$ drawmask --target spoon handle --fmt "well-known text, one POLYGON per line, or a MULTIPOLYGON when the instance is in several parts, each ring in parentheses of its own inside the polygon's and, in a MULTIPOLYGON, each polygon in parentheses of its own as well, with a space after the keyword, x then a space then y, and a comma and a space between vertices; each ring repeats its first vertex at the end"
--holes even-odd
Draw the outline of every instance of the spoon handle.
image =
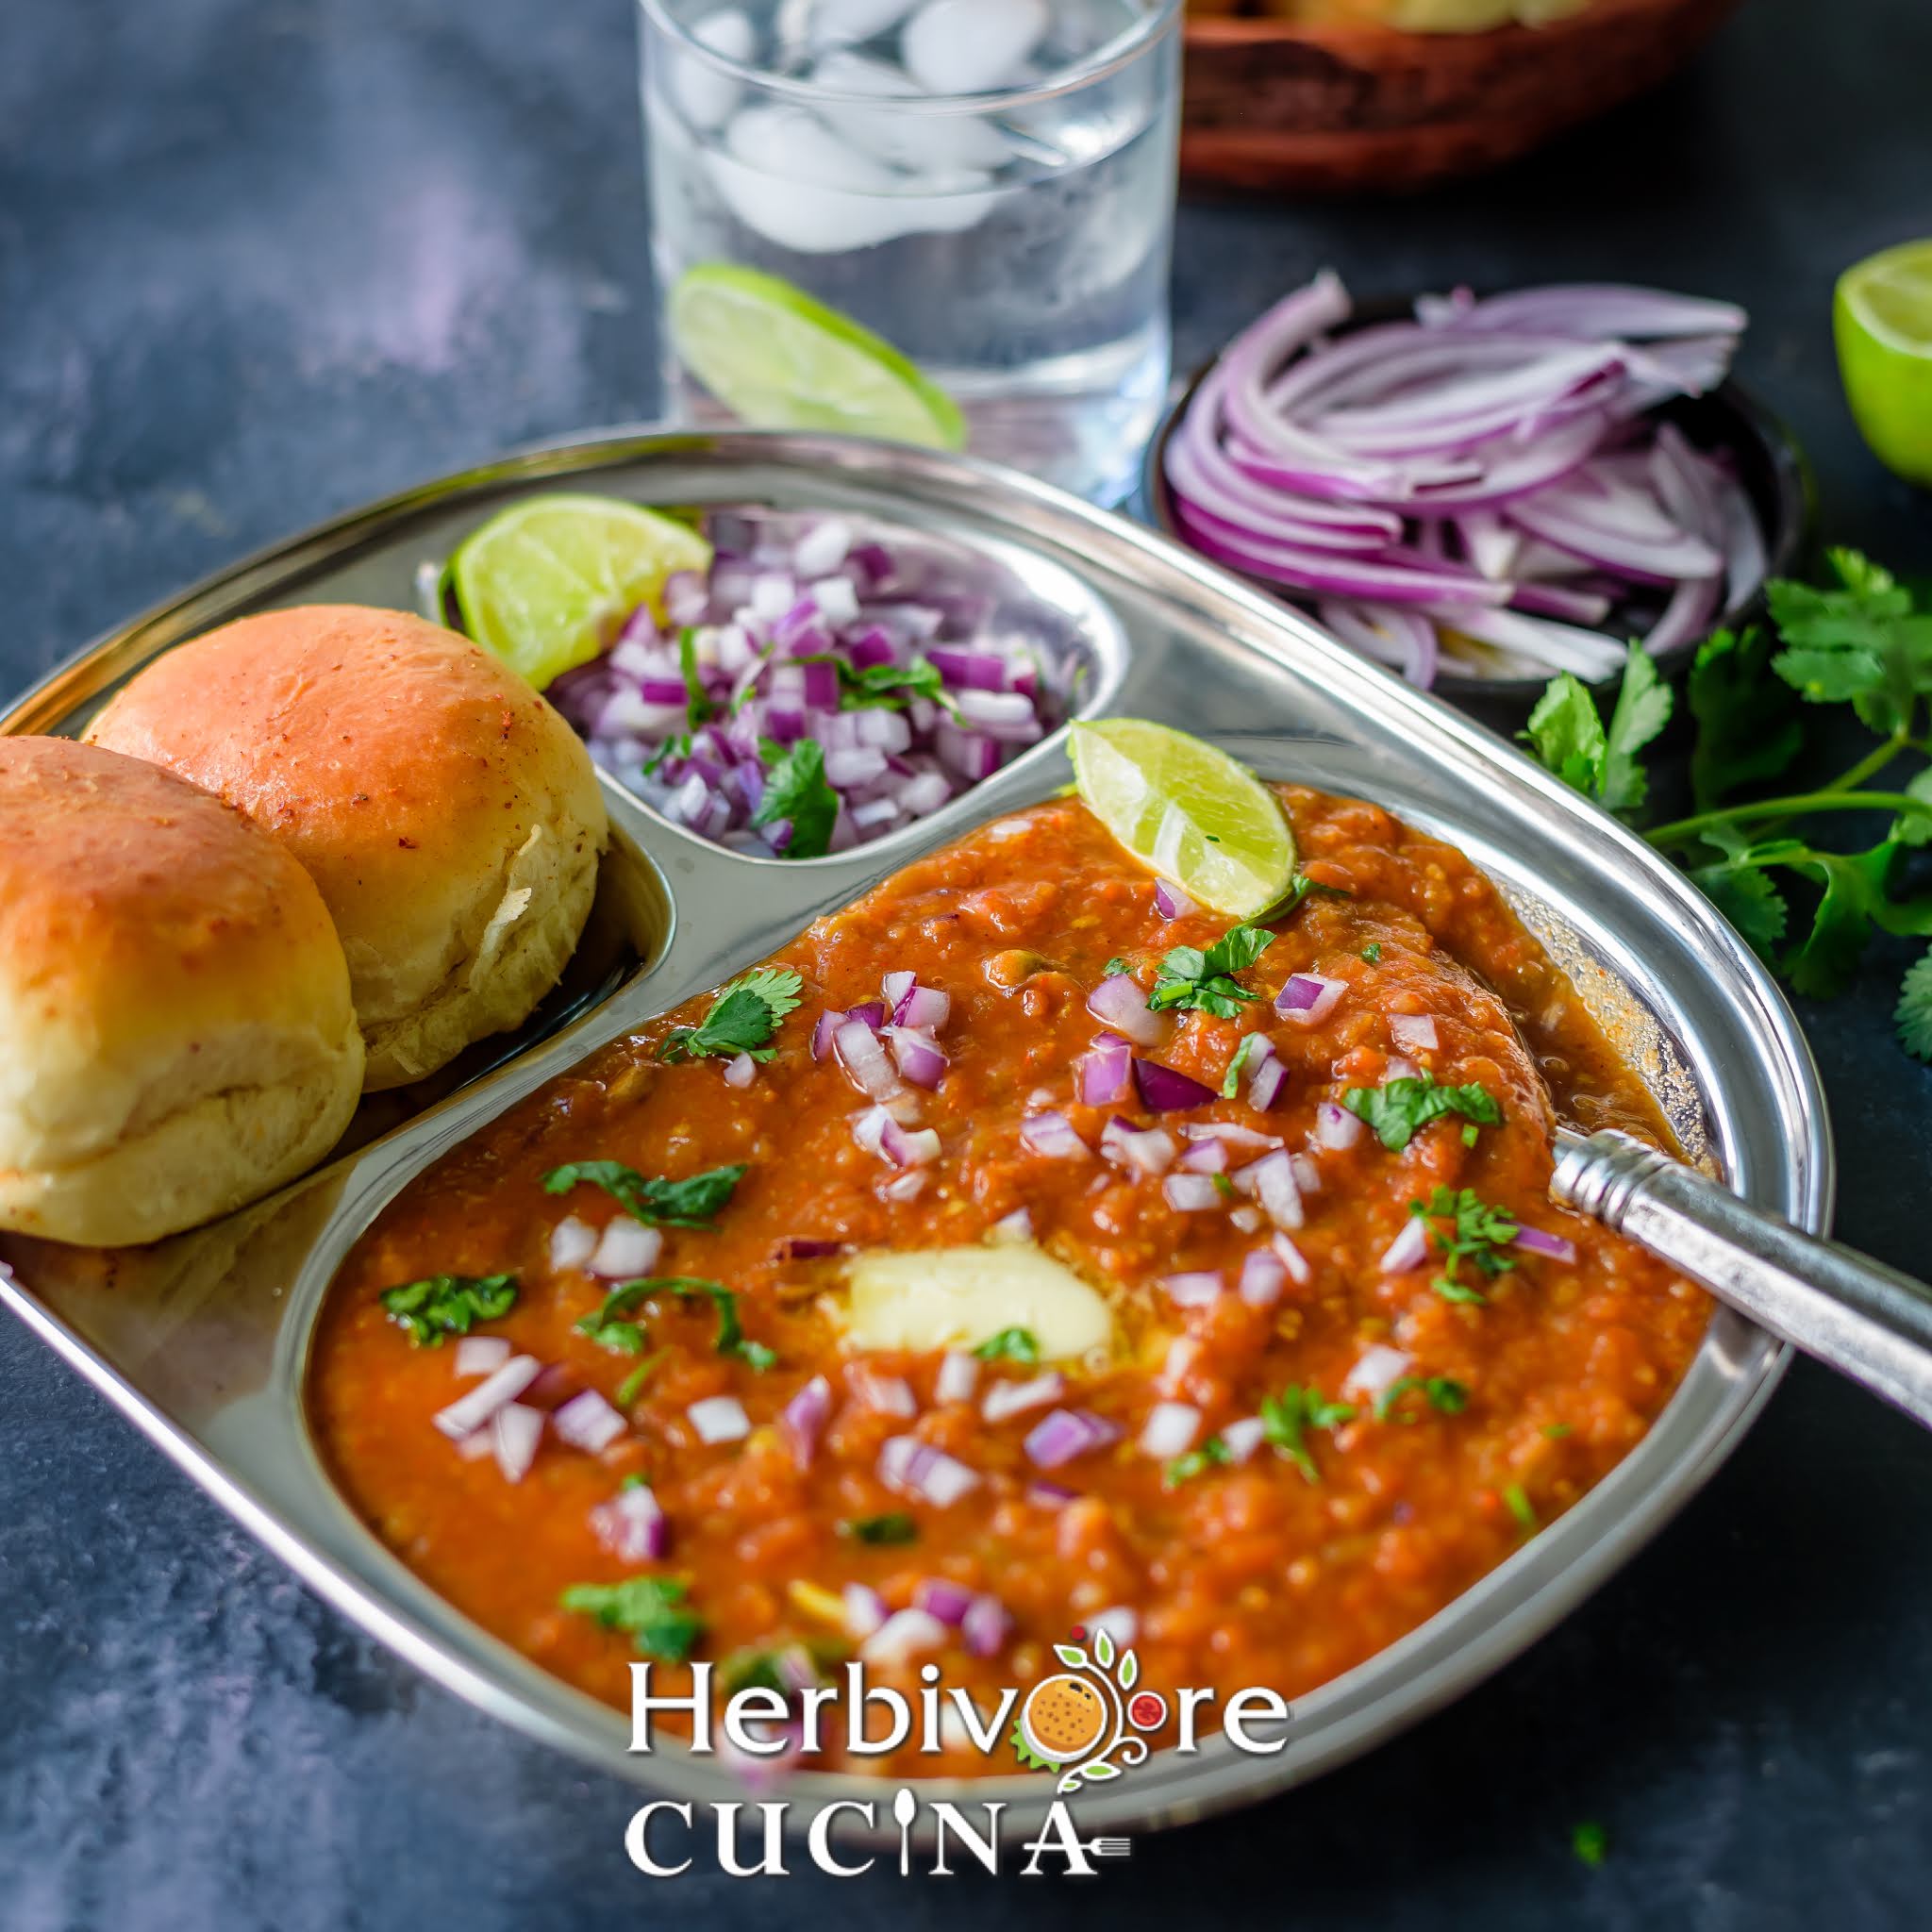
POLYGON ((1623 1133, 1607 1129, 1586 1138, 1559 1129, 1551 1198, 1621 1232, 1777 1336, 1896 1405, 1923 1425, 1932 1427, 1932 1288, 1834 1242, 1811 1238, 1774 1215, 1747 1204, 1713 1180, 1623 1133))

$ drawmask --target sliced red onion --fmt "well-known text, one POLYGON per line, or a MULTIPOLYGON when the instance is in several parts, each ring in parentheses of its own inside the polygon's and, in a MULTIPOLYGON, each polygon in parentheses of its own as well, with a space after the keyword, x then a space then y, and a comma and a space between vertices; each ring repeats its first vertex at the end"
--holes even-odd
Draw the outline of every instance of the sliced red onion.
POLYGON ((1514 1242, 1527 1250, 1567 1263, 1575 1263, 1578 1252, 1571 1240, 1524 1224, 1520 1224, 1513 1239, 1514 1242))
POLYGON ((454 1373, 458 1379, 491 1374, 506 1364, 511 1356, 511 1344, 504 1337, 464 1336, 458 1342, 454 1357, 454 1373))
POLYGON ((519 1483, 534 1464, 546 1421, 544 1413, 512 1402, 495 1410, 491 1423, 492 1451, 503 1476, 511 1483, 519 1483))
POLYGON ((1163 1276, 1160 1284, 1169 1300, 1178 1307, 1196 1307, 1210 1306, 1224 1293, 1224 1276, 1218 1271, 1187 1271, 1163 1276))
POLYGON ((942 1357, 934 1384, 934 1401, 941 1405, 970 1402, 975 1391, 980 1373, 980 1363, 973 1354, 964 1350, 949 1350, 942 1357))
POLYGON ((703 1399, 691 1405, 687 1410, 687 1418, 701 1442, 710 1445, 741 1441, 750 1433, 750 1422, 741 1403, 733 1395, 722 1394, 703 1399))
POLYGON ((974 1603, 974 1591, 945 1578, 928 1578, 921 1581, 914 1589, 914 1606, 949 1626, 958 1626, 974 1603))
POLYGON ((1027 1115, 1022 1122, 1020 1133, 1023 1143, 1032 1152, 1044 1158, 1062 1159, 1079 1158, 1088 1155, 1090 1150, 1062 1112, 1049 1110, 1027 1115))
POLYGON ((907 1663, 911 1657, 942 1648, 948 1640, 946 1625, 923 1609, 911 1607, 893 1613, 859 1644, 858 1656, 863 1662, 875 1666, 892 1666, 907 1663))
POLYGON ((514 1356, 478 1385, 434 1416, 435 1426, 451 1440, 461 1440, 490 1422, 502 1407, 515 1400, 538 1376, 542 1365, 532 1356, 514 1356))
POLYGON ((1199 1432, 1202 1417, 1200 1409, 1190 1404, 1166 1401, 1156 1404, 1149 1411, 1139 1440, 1140 1448, 1151 1457, 1165 1462, 1183 1455, 1191 1446, 1199 1432))
POLYGON ((887 1606, 875 1589, 862 1583, 849 1582, 842 1589, 845 1629, 855 1640, 867 1638, 883 1626, 888 1617, 887 1606))
POLYGON ((1156 1112, 1188 1110, 1209 1104, 1217 1097, 1212 1089, 1203 1083, 1160 1063, 1136 1058, 1133 1062, 1134 1078, 1141 1099, 1148 1108, 1156 1112))
POLYGON ((1314 1131, 1316 1141, 1324 1148, 1340 1151, 1348 1149, 1357 1142, 1363 1130, 1363 1123, 1358 1117, 1332 1101, 1324 1101, 1317 1106, 1314 1131))
POLYGON ((1169 1206, 1178 1212, 1192 1213, 1212 1210, 1220 1206, 1224 1198, 1211 1174, 1177 1172, 1169 1174, 1162 1182, 1162 1192, 1169 1206))
POLYGON ((937 1089, 950 1065, 946 1056, 930 1034, 910 1026, 893 1025, 886 1027, 883 1037, 889 1041, 900 1074, 908 1084, 926 1090, 937 1089))
POLYGON ((904 1435, 887 1439, 879 1452, 875 1473, 888 1487, 944 1507, 952 1506, 977 1485, 980 1477, 969 1466, 914 1436, 904 1435))
POLYGON ((663 1248, 661 1232, 621 1215, 605 1225, 594 1252, 587 1263, 588 1272, 605 1279, 630 1279, 651 1274, 663 1248))
POLYGON ((585 1390, 558 1407, 552 1414, 553 1425, 560 1441, 588 1453, 598 1454, 626 1432, 625 1417, 594 1390, 585 1390))
POLYGON ((599 1231, 589 1224, 573 1216, 568 1216, 552 1230, 549 1254, 550 1268, 556 1273, 573 1272, 583 1268, 596 1251, 599 1241, 599 1231))
POLYGON ((1251 1306, 1264 1307, 1274 1306, 1281 1297, 1287 1274, 1286 1266, 1278 1255, 1268 1249, 1251 1251, 1244 1258, 1239 1283, 1239 1292, 1242 1300, 1251 1306))
POLYGON ((1312 1278, 1312 1270, 1300 1250, 1285 1232, 1277 1232, 1271 1238, 1271 1247, 1283 1263, 1290 1275, 1298 1285, 1307 1286, 1312 1278))
POLYGON ((1107 1106, 1114 1104, 1124 1096, 1131 1077, 1132 1058, 1131 1044, 1124 1037, 1104 1031, 1078 1063, 1078 1098, 1086 1106, 1107 1106))
POLYGON ((858 1018, 850 1018, 835 1031, 833 1042, 835 1053, 849 1076, 858 1088, 875 1101, 885 1100, 899 1091, 900 1082, 886 1049, 873 1028, 858 1018))
POLYGON ((1022 1447, 1035 1468, 1053 1469, 1117 1441, 1121 1433, 1118 1426, 1085 1409, 1056 1408, 1026 1435, 1022 1447))
POLYGON ((1440 1044, 1437 1024, 1432 1016, 1423 1015, 1392 1014, 1390 1019, 1390 1031, 1396 1044, 1409 1054, 1437 1050, 1440 1044))
POLYGON ((599 1542, 622 1562, 628 1564, 661 1560, 669 1555, 670 1523, 651 1489, 641 1484, 621 1491, 614 1499, 591 1508, 589 1521, 599 1542))
POLYGON ((1170 922, 1188 917, 1199 909, 1195 902, 1180 888, 1164 879, 1157 880, 1154 891, 1155 904, 1162 918, 1170 922))
POLYGON ((757 1075, 757 1063, 749 1053, 740 1053, 724 1064, 722 1076, 726 1085, 740 1091, 749 1087, 757 1075))
POLYGON ((810 1466, 820 1438, 832 1414, 833 1393, 826 1376, 817 1374, 801 1387, 780 1410, 778 1427, 800 1468, 810 1466))
POLYGON ((1172 1032, 1172 1023, 1164 1016, 1149 1009, 1147 997, 1129 974, 1116 974, 1103 980, 1087 1001, 1088 1010, 1131 1042, 1147 1048, 1160 1045, 1172 1032))
POLYGON ((1421 1216, 1411 1216, 1380 1257, 1379 1266, 1382 1273, 1391 1274, 1407 1273, 1422 1265, 1428 1254, 1427 1230, 1421 1216))
POLYGON ((968 1655, 983 1658, 994 1657, 1006 1647, 1014 1628, 1013 1619, 997 1598, 984 1592, 975 1595, 960 1621, 960 1633, 968 1655))
POLYGON ((1101 1152, 1114 1163, 1155 1178, 1164 1174, 1173 1163, 1178 1151, 1174 1138, 1162 1129, 1138 1130, 1119 1116, 1114 1116, 1103 1131, 1101 1152))
POLYGON ((992 1424, 1059 1401, 1065 1393, 1065 1378, 1058 1371, 1048 1371, 1023 1381, 1000 1379, 990 1386, 982 1401, 980 1413, 986 1422, 992 1424))
POLYGON ((1314 974, 1293 974, 1287 981, 1274 1002, 1276 1013, 1297 1024, 1312 1026, 1322 1024, 1339 1002, 1347 989, 1347 982, 1314 974))
POLYGON ((1343 1378, 1343 1389, 1374 1398, 1407 1373, 1414 1357, 1400 1350, 1378 1342, 1367 1347, 1343 1378))
POLYGON ((1259 1416, 1242 1418, 1224 1425, 1220 1432, 1221 1440, 1231 1464, 1241 1465, 1251 1459, 1265 1439, 1266 1424, 1259 1416))

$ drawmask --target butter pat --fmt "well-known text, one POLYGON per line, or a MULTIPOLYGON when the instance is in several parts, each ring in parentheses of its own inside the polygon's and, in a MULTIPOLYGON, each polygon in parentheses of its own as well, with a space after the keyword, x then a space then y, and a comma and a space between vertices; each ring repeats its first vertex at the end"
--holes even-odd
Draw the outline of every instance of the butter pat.
POLYGON ((857 1348, 922 1351, 972 1347, 1010 1327, 1024 1327, 1036 1337, 1043 1359, 1072 1359, 1109 1346, 1113 1324, 1108 1302, 1075 1274, 1034 1244, 1024 1242, 909 1252, 879 1252, 858 1257, 847 1265, 843 1319, 847 1341, 857 1348))

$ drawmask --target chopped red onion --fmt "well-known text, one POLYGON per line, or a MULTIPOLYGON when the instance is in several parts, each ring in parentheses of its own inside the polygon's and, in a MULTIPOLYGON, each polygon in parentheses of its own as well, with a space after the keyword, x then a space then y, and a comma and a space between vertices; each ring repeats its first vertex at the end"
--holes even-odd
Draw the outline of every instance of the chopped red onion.
POLYGON ((1091 1152, 1062 1112, 1049 1110, 1027 1115, 1022 1122, 1020 1132, 1022 1141, 1032 1152, 1045 1158, 1063 1159, 1083 1158, 1091 1152))
POLYGON ((1211 1121, 1204 1123, 1190 1123, 1179 1125, 1180 1135, 1191 1141, 1217 1141, 1231 1148, 1266 1150, 1281 1147, 1284 1143, 1281 1138, 1236 1124, 1211 1121))
POLYGON ((1218 1271, 1189 1271, 1163 1276, 1160 1285, 1170 1300, 1177 1307, 1195 1307, 1208 1306, 1218 1300, 1224 1291, 1224 1276, 1218 1271))
POLYGON ((1242 1418, 1224 1425, 1219 1433, 1229 1461, 1236 1465, 1245 1464, 1260 1446, 1265 1438, 1266 1424, 1259 1416, 1242 1418))
POLYGON ((942 1149, 936 1129, 910 1130, 901 1125, 884 1106, 875 1106, 854 1117, 853 1137, 858 1146, 899 1168, 917 1168, 938 1158, 942 1149))
POLYGON ((757 1063, 749 1054, 741 1052, 725 1063, 723 1069, 723 1079, 726 1085, 738 1090, 748 1088, 754 1081, 757 1071, 757 1063))
POLYGON ((1258 1209, 1249 1203, 1242 1203, 1229 1210, 1228 1218, 1230 1224, 1242 1233, 1251 1234, 1258 1232, 1265 1224, 1265 1218, 1258 1209))
POLYGON ((605 1279, 632 1279, 651 1274, 662 1250, 662 1233, 621 1214, 605 1225, 594 1252, 587 1263, 588 1272, 605 1279))
POLYGON ((1285 1264, 1277 1255, 1267 1249, 1258 1249, 1248 1254, 1243 1260, 1239 1285, 1240 1297, 1251 1306, 1264 1307, 1273 1306, 1281 1297, 1287 1272, 1285 1264))
POLYGON ((615 1498, 591 1509, 590 1524, 602 1545, 622 1562, 631 1564, 663 1559, 669 1554, 670 1522, 648 1486, 639 1484, 621 1491, 615 1498))
POLYGON ((458 1458, 465 1461, 478 1460, 493 1454, 494 1429, 487 1424, 456 1441, 455 1448, 458 1458))
POLYGON ((550 1267, 555 1274, 581 1270, 597 1249, 600 1235, 594 1227, 574 1216, 568 1216, 552 1230, 549 1254, 550 1267))
POLYGON ((888 1612, 883 1599, 872 1586, 849 1581, 842 1589, 845 1629, 855 1639, 864 1639, 876 1631, 887 1622, 888 1612))
POLYGON ((1212 1174, 1190 1173, 1170 1173, 1162 1182, 1162 1191, 1167 1203, 1177 1212, 1188 1213, 1208 1211, 1220 1207, 1223 1197, 1212 1174))
POLYGON ((1400 1350, 1379 1342, 1368 1346, 1343 1378, 1343 1389, 1373 1398, 1379 1395, 1412 1367, 1413 1357, 1400 1350))
POLYGON ((1142 1101, 1152 1111, 1188 1110, 1209 1104, 1216 1098, 1213 1090, 1203 1083, 1160 1063, 1136 1058, 1133 1062, 1134 1078, 1142 1101))
POLYGON ((1279 1149, 1236 1172, 1231 1177, 1238 1191, 1254 1196, 1276 1227, 1296 1228, 1305 1223, 1301 1192, 1291 1157, 1279 1149))
POLYGON ((1183 1455, 1192 1444, 1199 1431, 1202 1416, 1199 1408, 1190 1404, 1163 1401, 1150 1407, 1139 1440, 1140 1448, 1151 1457, 1165 1462, 1183 1455))
POLYGON ((811 1041, 811 1057, 816 1061, 822 1061, 832 1052, 837 1032, 851 1017, 847 1011, 827 1008, 820 1014, 814 1027, 811 1041))
POLYGON ((1431 1016, 1416 1016, 1405 1014, 1392 1014, 1390 1019, 1391 1033, 1397 1045, 1411 1054, 1436 1050, 1440 1043, 1436 1020, 1431 1016))
POLYGON ((1289 978, 1274 1002, 1276 1011, 1284 1018, 1305 1026, 1320 1024, 1339 1002, 1347 989, 1347 982, 1313 974, 1294 974, 1289 978))
POLYGON ((833 1045, 838 1058, 849 1076, 858 1088, 875 1101, 885 1100, 899 1091, 899 1078, 877 1034, 861 1020, 850 1018, 835 1031, 833 1045))
POLYGON ((1162 918, 1170 922, 1188 917, 1199 909, 1195 902, 1177 886, 1167 880, 1161 879, 1157 881, 1154 891, 1155 904, 1162 918))
POLYGON ((899 1073, 908 1084, 926 1090, 937 1088, 946 1073, 949 1063, 946 1056, 930 1034, 910 1026, 893 1025, 884 1029, 884 1038, 889 1041, 899 1073))
POLYGON ((910 1201, 924 1191, 928 1177, 924 1170, 916 1168, 905 1171, 881 1183, 877 1191, 882 1197, 897 1202, 910 1201))
POLYGON ((701 1442, 708 1444, 719 1444, 741 1440, 750 1433, 750 1421, 741 1404, 735 1395, 722 1394, 692 1403, 687 1410, 687 1418, 701 1442))
POLYGON ((1515 1243, 1528 1250, 1566 1263, 1574 1263, 1577 1257, 1576 1247, 1568 1239, 1522 1224, 1513 1238, 1515 1243))
POLYGON ((945 1578, 928 1578, 921 1581, 914 1589, 914 1606, 949 1626, 959 1626, 974 1601, 974 1591, 945 1578))
POLYGON ((1271 1053, 1256 1066, 1249 1082, 1248 1102, 1257 1111, 1266 1111, 1274 1107, 1288 1080, 1288 1070, 1284 1063, 1271 1053))
POLYGON ((888 1487, 944 1507, 955 1504, 979 1483, 978 1474, 964 1463, 914 1436, 903 1435, 888 1439, 880 1447, 875 1473, 888 1487))
POLYGON ((909 1419, 918 1413, 918 1403, 913 1390, 905 1378, 878 1374, 863 1364, 854 1364, 847 1372, 847 1384, 856 1398, 866 1407, 879 1412, 909 1419))
POLYGON ((1289 1274, 1298 1285, 1307 1286, 1312 1280, 1312 1270, 1300 1250, 1285 1232, 1277 1231, 1271 1239, 1271 1247, 1283 1263, 1289 1274))
POLYGON ((1178 1150, 1174 1138, 1162 1129, 1137 1130, 1120 1116, 1113 1116, 1102 1133, 1101 1152, 1117 1165, 1129 1168, 1152 1177, 1158 1177, 1173 1164, 1178 1150))
POLYGON ((874 1666, 904 1664, 913 1657, 943 1647, 947 1641, 947 1626, 923 1608, 911 1607, 891 1614, 881 1625, 859 1644, 859 1659, 874 1666))
POLYGON ((454 1358, 454 1374, 459 1378, 488 1375, 501 1368, 510 1357, 511 1346, 508 1340, 497 1336, 464 1336, 458 1342, 454 1358))
POLYGON ((800 1388, 779 1412, 779 1429, 800 1468, 810 1466, 820 1438, 831 1415, 834 1397, 826 1376, 818 1374, 800 1388))
POLYGON ((1030 1210, 1023 1206, 998 1220, 988 1231, 988 1241, 994 1244, 1011 1244, 1027 1242, 1033 1239, 1034 1229, 1030 1210))
POLYGON ((1157 1047, 1165 1041, 1172 1030, 1172 1022, 1149 1008, 1147 996, 1130 975, 1124 974, 1115 974, 1103 980, 1087 1001, 1088 1010, 1132 1043, 1145 1047, 1157 1047))
POLYGON ((1346 1150, 1357 1143, 1363 1130, 1363 1121, 1344 1108, 1331 1101, 1324 1101, 1317 1106, 1314 1131, 1316 1141, 1323 1147, 1333 1150, 1346 1150))
POLYGON ((942 1357, 934 1384, 934 1401, 941 1405, 969 1402, 975 1392, 981 1366, 974 1354, 964 1350, 949 1350, 942 1357))
POLYGON ((1393 1274, 1407 1273, 1422 1265, 1427 1257, 1427 1230, 1421 1216, 1411 1216, 1380 1257, 1379 1267, 1384 1274, 1393 1274))
POLYGON ((542 1412, 513 1402, 497 1409, 491 1419, 491 1447, 502 1474, 510 1483, 519 1483, 534 1464, 546 1419, 542 1412))
POLYGON ((1059 1401, 1065 1393, 1064 1376, 1058 1371, 1047 1371, 1024 1381, 999 1380, 990 1386, 982 1401, 981 1415, 990 1424, 1059 1401))
POLYGON ((1084 1106, 1109 1106, 1124 1098, 1130 1081, 1132 1062, 1131 1043, 1125 1038, 1104 1031, 1078 1063, 1078 1098, 1084 1106))
POLYGON ((502 1407, 515 1400, 538 1375, 542 1365, 532 1356, 514 1356, 478 1385, 434 1416, 435 1427, 453 1440, 461 1440, 490 1422, 502 1407))
POLYGON ((960 1621, 960 1632, 965 1648, 970 1656, 986 1658, 996 1656, 1004 1649, 1013 1631, 1013 1619, 997 1598, 985 1593, 975 1595, 960 1621))
POLYGON ((846 1252, 849 1244, 841 1241, 814 1238, 784 1237, 774 1245, 773 1259, 776 1262, 829 1257, 846 1252))
POLYGON ((625 1418, 596 1391, 585 1390, 558 1407, 552 1414, 553 1426, 562 1441, 591 1454, 599 1454, 626 1431, 625 1418))
POLYGON ((1022 1446, 1029 1460, 1038 1468, 1055 1468, 1117 1441, 1121 1432, 1116 1425, 1087 1410, 1056 1408, 1027 1434, 1022 1446))
POLYGON ((894 1023, 901 1026, 916 1028, 928 1033, 936 1033, 945 1025, 950 1016, 951 998, 942 991, 914 984, 892 1002, 894 1023))
POLYGON ((1180 1166, 1191 1174, 1210 1175, 1224 1173, 1228 1164, 1228 1155, 1225 1143, 1217 1139, 1193 1141, 1180 1159, 1180 1166))
POLYGON ((1290 1157, 1291 1165, 1297 1187, 1304 1195, 1319 1192, 1323 1186, 1321 1170, 1312 1156, 1303 1152, 1296 1152, 1290 1157))
POLYGON ((1028 1485, 1025 1492, 1026 1500, 1038 1507, 1058 1508, 1076 1499, 1078 1492, 1067 1487, 1037 1476, 1028 1485))

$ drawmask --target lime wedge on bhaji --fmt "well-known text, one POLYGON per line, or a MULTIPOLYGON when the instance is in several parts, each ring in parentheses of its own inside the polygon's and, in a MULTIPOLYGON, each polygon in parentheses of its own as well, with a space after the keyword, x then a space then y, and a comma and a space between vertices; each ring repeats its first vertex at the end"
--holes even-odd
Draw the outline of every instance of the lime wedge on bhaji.
POLYGON ((1932 238, 1890 248, 1852 267, 1840 278, 1835 294, 1834 325, 1842 381, 1853 413, 1869 446, 1890 470, 1908 480, 1932 487, 1932 238))
POLYGON ((725 263, 708 263, 687 270, 672 289, 666 311, 672 345, 685 368, 744 424, 755 427, 832 431, 945 449, 964 446, 965 424, 957 404, 891 343, 778 276, 725 263))
POLYGON ((541 690, 564 672, 601 654, 625 618, 641 603, 662 619, 661 595, 667 577, 679 571, 708 572, 713 555, 709 543, 684 523, 621 499, 557 491, 526 498, 498 513, 467 538, 450 559, 450 582, 466 631, 541 690))
POLYGON ((1293 836, 1278 802, 1246 767, 1215 747, 1171 727, 1141 720, 1119 719, 1072 725, 1069 743, 1078 793, 1118 840, 1146 864, 1212 910, 1236 919, 1253 919, 1279 901, 1291 889, 1297 862, 1293 836))

